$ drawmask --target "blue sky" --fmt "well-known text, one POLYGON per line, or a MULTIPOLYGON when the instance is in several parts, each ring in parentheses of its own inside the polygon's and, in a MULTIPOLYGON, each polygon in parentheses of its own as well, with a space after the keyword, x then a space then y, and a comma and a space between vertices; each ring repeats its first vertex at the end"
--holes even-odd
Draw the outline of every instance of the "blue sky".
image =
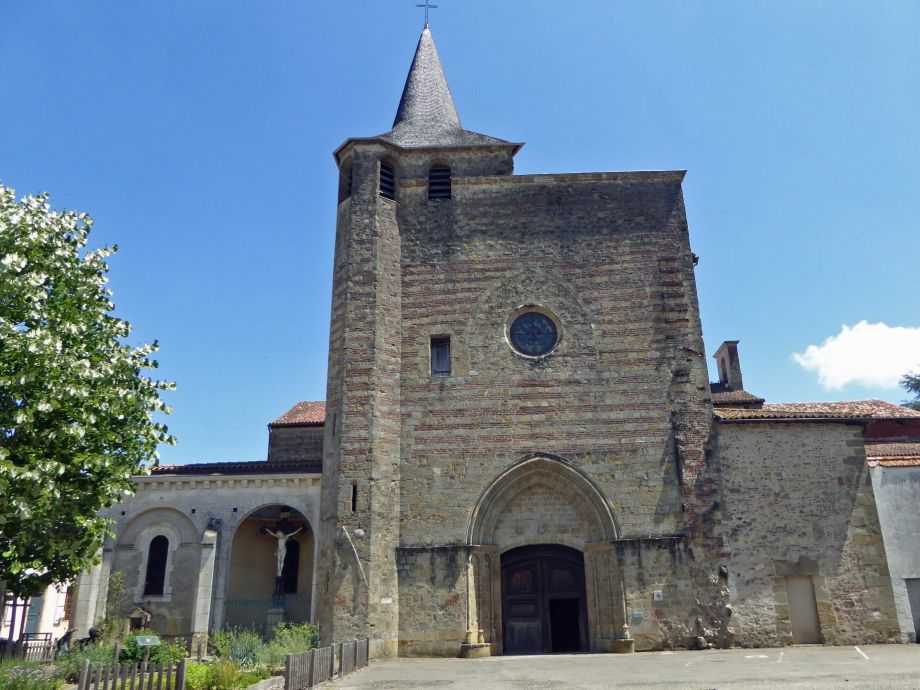
MULTIPOLYGON (((464 127, 527 144, 516 158, 517 173, 687 169, 685 191, 708 355, 725 339, 739 339, 746 388, 773 401, 905 398, 887 369, 920 358, 920 311, 916 294, 920 216, 920 87, 920 2, 664 2, 439 0, 430 23, 464 127)), ((33 0, 0 4, 0 58, 4 96, 0 116, 0 179, 21 194, 48 191, 55 207, 84 210, 96 218, 93 245, 119 244, 110 275, 118 314, 135 325, 134 341, 160 340, 160 376, 178 382, 168 423, 180 444, 162 450, 163 463, 263 459, 267 444, 266 423, 297 401, 324 398, 337 173, 330 153, 345 139, 389 130, 422 23, 415 0, 328 2, 214 1, 50 2, 33 0)))

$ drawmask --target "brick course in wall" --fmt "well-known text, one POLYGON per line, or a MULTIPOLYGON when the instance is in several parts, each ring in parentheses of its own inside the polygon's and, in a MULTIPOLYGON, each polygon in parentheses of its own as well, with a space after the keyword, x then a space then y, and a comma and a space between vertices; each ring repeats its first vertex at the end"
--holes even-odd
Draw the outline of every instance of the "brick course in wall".
MULTIPOLYGON (((352 195, 340 203, 331 338, 328 414, 340 414, 339 433, 326 432, 324 514, 330 534, 357 529, 371 534, 371 544, 355 544, 359 558, 367 558, 367 586, 354 575, 352 546, 332 537, 320 551, 320 590, 337 613, 321 614, 332 637, 372 626, 362 597, 398 603, 399 653, 457 653, 459 641, 475 631, 446 622, 429 631, 424 621, 452 619, 441 601, 467 600, 478 586, 461 576, 441 577, 436 596, 415 570, 400 571, 396 588, 388 565, 383 580, 371 572, 381 566, 368 553, 381 533, 402 548, 439 550, 467 544, 473 504, 500 472, 530 456, 551 456, 571 465, 605 497, 617 523, 618 536, 680 535, 687 545, 682 557, 684 576, 695 595, 674 598, 656 609, 682 621, 648 633, 649 645, 683 644, 694 599, 713 599, 709 577, 724 554, 716 520, 704 520, 717 505, 704 448, 710 421, 708 384, 679 172, 526 176, 494 175, 492 170, 512 168, 496 152, 438 151, 433 153, 395 152, 377 144, 356 143, 340 154, 352 177, 352 195), (558 348, 546 358, 523 358, 508 345, 507 330, 512 317, 529 304, 552 313, 561 328, 558 348), (430 164, 446 161, 455 170, 451 200, 428 200, 426 178, 430 164), (432 336, 451 337, 451 376, 432 378, 428 349, 432 336), (394 163, 399 181, 396 203, 376 197, 375 159, 394 163), (350 484, 372 482, 357 514, 350 513, 350 484), (368 470, 383 452, 392 464, 381 463, 378 477, 368 470)), ((504 548, 531 543, 569 543, 583 549, 597 540, 597 528, 548 477, 517 495, 483 545, 504 548)), ((603 635, 615 639, 625 622, 623 582, 636 583, 640 562, 625 558, 617 574, 597 583, 597 601, 617 598, 616 624, 603 635)), ((500 620, 482 622, 483 634, 500 651, 500 620)), ((476 607, 496 609, 496 602, 477 602, 476 607)), ((604 626, 593 620, 593 634, 604 626)))

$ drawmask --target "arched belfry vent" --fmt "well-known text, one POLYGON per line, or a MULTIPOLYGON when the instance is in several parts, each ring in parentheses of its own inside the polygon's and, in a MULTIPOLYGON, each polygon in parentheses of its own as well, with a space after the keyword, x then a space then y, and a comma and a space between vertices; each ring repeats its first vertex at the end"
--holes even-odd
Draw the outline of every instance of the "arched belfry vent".
POLYGON ((428 199, 451 199, 451 171, 449 167, 442 165, 434 165, 429 169, 428 190, 428 199))
POLYGON ((380 196, 391 200, 395 200, 395 174, 394 167, 386 161, 381 161, 380 168, 379 191, 380 196))

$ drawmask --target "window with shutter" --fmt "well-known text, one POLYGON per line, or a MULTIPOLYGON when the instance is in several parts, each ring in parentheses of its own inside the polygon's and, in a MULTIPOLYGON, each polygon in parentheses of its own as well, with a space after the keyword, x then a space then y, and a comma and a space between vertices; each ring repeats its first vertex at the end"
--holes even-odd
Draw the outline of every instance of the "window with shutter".
POLYGON ((438 336, 431 338, 430 348, 431 360, 431 377, 449 377, 451 373, 450 354, 450 336, 438 336))

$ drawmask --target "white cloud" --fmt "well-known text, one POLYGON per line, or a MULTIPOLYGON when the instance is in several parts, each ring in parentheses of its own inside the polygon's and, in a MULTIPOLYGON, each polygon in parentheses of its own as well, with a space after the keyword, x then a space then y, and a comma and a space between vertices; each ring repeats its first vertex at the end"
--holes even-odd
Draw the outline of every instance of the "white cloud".
POLYGON ((843 324, 841 332, 826 339, 822 345, 809 345, 804 352, 792 354, 795 361, 804 368, 818 373, 820 385, 826 389, 840 389, 851 383, 880 387, 897 387, 900 379, 905 373, 920 371, 920 328, 892 327, 882 323, 871 324, 864 320, 851 327, 843 324))

